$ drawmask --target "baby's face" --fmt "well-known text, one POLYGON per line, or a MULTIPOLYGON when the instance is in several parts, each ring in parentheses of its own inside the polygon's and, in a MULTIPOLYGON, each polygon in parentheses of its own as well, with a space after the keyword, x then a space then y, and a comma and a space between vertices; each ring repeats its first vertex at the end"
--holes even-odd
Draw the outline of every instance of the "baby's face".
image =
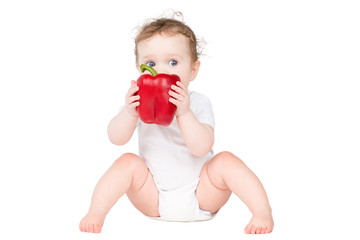
MULTIPOLYGON (((188 87, 190 81, 194 80, 198 71, 200 63, 199 61, 193 62, 191 58, 189 40, 185 36, 178 34, 171 36, 156 34, 150 38, 139 42, 137 46, 138 58, 137 68, 140 70, 139 65, 144 64, 154 68, 157 73, 174 74, 178 75, 185 86, 188 87)), ((143 74, 149 74, 146 70, 143 74)))

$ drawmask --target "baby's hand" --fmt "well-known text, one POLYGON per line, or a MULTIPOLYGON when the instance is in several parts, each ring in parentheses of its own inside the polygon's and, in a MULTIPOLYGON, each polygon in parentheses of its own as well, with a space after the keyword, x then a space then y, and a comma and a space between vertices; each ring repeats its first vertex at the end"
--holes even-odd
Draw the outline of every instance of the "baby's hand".
POLYGON ((140 100, 140 96, 138 95, 136 95, 136 93, 139 89, 139 88, 136 83, 136 81, 132 80, 131 82, 131 86, 128 91, 125 98, 125 106, 129 114, 135 117, 137 117, 139 116, 137 110, 136 112, 136 107, 140 105, 139 98, 140 100))
POLYGON ((169 95, 171 96, 169 99, 170 102, 177 106, 176 115, 178 117, 186 114, 190 109, 190 98, 187 89, 185 85, 179 81, 176 82, 177 86, 172 84, 171 89, 173 89, 169 91, 169 95))

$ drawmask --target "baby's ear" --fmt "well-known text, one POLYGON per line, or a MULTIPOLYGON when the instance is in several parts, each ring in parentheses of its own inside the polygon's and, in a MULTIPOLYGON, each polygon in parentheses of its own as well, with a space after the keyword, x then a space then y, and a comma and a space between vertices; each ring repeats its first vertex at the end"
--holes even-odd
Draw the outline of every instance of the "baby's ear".
POLYGON ((196 77, 198 73, 200 65, 200 61, 198 59, 197 61, 193 63, 192 68, 191 77, 191 81, 193 81, 196 77))

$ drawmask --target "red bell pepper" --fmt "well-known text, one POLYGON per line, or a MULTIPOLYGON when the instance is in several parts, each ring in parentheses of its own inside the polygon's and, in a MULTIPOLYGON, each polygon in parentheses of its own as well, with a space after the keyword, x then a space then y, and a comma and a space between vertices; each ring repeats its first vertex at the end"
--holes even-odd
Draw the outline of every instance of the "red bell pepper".
POLYGON ((143 73, 146 69, 152 74, 145 74, 140 76, 137 81, 137 84, 139 88, 137 94, 140 95, 140 104, 137 108, 140 118, 144 123, 153 124, 153 123, 166 126, 170 125, 174 117, 176 109, 176 106, 169 101, 170 96, 168 93, 171 88, 171 85, 176 85, 176 82, 180 80, 179 76, 175 75, 161 74, 157 74, 154 69, 146 65, 142 64, 140 68, 143 73))

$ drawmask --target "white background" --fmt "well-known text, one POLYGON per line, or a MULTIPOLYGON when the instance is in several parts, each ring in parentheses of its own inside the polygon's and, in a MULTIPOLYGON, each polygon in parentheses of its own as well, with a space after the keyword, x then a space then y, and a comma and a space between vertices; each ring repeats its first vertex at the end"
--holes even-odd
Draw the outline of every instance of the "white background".
POLYGON ((77 1, 9 1, 0 2, 0 192, 0 239, 7 239, 287 239, 323 239, 330 237, 345 239, 359 239, 360 210, 359 206, 360 114, 360 14, 360 8, 352 1, 174 1, 77 1), (106 132, 107 124, 124 102, 124 96, 132 79, 137 79, 133 49, 134 28, 148 18, 157 17, 169 8, 182 11, 186 21, 198 36, 207 40, 206 51, 198 77, 190 86, 191 90, 202 92, 211 98, 216 118, 216 135, 215 152, 229 150, 243 159, 262 181, 268 193, 275 219, 275 228, 272 234, 264 236, 249 236, 242 233, 251 216, 245 205, 233 195, 215 219, 200 223, 169 223, 150 220, 137 211, 125 197, 121 198, 107 217, 102 235, 82 234, 78 229, 79 222, 88 209, 92 192, 97 181, 114 160, 124 152, 138 152, 136 135, 126 146, 116 147, 108 141, 106 132))

